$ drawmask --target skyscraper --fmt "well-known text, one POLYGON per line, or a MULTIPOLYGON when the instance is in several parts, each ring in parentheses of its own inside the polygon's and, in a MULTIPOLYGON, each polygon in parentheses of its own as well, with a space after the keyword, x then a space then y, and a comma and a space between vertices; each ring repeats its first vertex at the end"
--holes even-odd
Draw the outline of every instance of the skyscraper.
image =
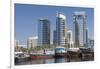
POLYGON ((86 33, 87 35, 86 31, 86 27, 87 29, 86 24, 86 16, 85 12, 81 11, 79 12, 74 12, 73 18, 74 28, 74 37, 75 47, 79 47, 82 46, 82 47, 86 46, 86 33))
POLYGON ((58 46, 65 46, 66 44, 66 32, 67 34, 66 27, 66 16, 61 13, 57 13, 56 18, 56 30, 54 32, 54 41, 57 47, 58 46), (55 38, 55 36, 56 36, 56 37, 55 38))
POLYGON ((38 21, 38 42, 39 46, 46 46, 50 45, 50 21, 46 18, 40 18, 38 21))

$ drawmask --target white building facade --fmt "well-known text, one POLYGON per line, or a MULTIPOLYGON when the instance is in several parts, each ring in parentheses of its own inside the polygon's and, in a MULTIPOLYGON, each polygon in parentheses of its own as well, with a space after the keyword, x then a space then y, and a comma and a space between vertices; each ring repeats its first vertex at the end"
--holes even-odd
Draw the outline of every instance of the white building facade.
POLYGON ((30 48, 32 48, 38 45, 37 43, 38 41, 38 37, 36 36, 34 37, 29 37, 27 40, 27 46, 28 50, 30 48))
POLYGON ((86 20, 86 16, 85 12, 81 11, 77 12, 74 12, 73 18, 74 28, 74 39, 75 47, 85 46, 84 47, 88 44, 86 44, 87 42, 86 43, 87 39, 86 41, 87 37, 87 33, 86 30, 87 32, 86 20))

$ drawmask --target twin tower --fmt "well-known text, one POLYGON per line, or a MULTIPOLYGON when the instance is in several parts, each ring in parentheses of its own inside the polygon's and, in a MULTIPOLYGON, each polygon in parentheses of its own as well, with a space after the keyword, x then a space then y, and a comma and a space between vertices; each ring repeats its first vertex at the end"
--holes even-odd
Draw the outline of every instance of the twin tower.
MULTIPOLYGON (((71 42, 74 48, 75 47, 87 46, 88 34, 86 22, 86 17, 85 12, 81 11, 82 12, 74 12, 73 14, 73 18, 72 16, 73 20, 73 27, 72 25, 73 31, 73 38, 72 36, 72 32, 70 31, 68 31, 67 24, 66 16, 63 14, 59 12, 56 14, 56 20, 55 24, 56 22, 55 30, 53 32, 53 45, 56 46, 65 46, 69 48, 70 48, 71 42), (71 41, 75 40, 74 41, 74 42, 71 41)), ((50 37, 51 29, 49 29, 53 27, 50 27, 50 23, 49 19, 45 18, 41 18, 40 20, 39 18, 38 29, 38 42, 39 46, 46 46, 50 45, 51 42, 50 41, 51 37, 50 39, 51 35, 50 37)))

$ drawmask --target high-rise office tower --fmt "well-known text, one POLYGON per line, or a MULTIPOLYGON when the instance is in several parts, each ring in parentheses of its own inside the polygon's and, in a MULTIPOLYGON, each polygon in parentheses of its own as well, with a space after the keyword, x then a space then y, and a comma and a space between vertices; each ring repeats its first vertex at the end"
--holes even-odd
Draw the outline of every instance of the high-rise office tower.
POLYGON ((66 16, 61 13, 57 13, 56 18, 56 28, 54 32, 54 41, 57 47, 58 46, 65 46, 66 44, 66 37, 67 39, 66 35, 67 31, 66 30, 66 16), (56 36, 56 37, 55 38, 55 36, 56 36))
POLYGON ((50 21, 46 18, 40 18, 38 21, 38 42, 39 46, 46 46, 50 45, 50 21))
POLYGON ((85 47, 86 45, 86 27, 87 29, 86 24, 86 16, 85 12, 81 11, 79 12, 74 12, 73 18, 74 28, 74 39, 75 47, 85 47))

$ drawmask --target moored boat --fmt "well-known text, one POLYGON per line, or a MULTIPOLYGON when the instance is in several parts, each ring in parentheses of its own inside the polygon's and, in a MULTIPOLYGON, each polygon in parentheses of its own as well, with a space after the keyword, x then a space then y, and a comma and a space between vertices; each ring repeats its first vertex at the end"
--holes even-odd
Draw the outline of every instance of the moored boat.
POLYGON ((30 59, 30 55, 27 54, 22 52, 15 52, 15 57, 14 55, 15 59, 15 63, 16 62, 26 61, 30 59))

